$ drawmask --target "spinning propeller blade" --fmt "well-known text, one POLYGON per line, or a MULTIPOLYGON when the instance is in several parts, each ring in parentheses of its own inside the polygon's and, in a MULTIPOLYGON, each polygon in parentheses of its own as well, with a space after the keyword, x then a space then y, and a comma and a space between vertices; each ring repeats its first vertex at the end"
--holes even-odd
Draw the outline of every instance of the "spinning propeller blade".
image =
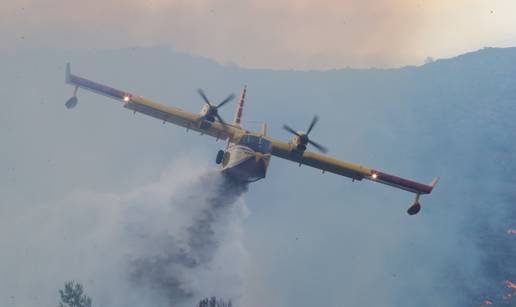
POLYGON ((319 116, 315 115, 306 133, 308 135, 311 131, 317 122, 318 121, 318 117, 319 116))
POLYGON ((198 93, 202 98, 204 102, 208 105, 208 109, 205 115, 203 115, 200 119, 200 120, 204 120, 210 117, 212 121, 214 117, 218 119, 217 120, 222 124, 223 129, 227 131, 226 123, 218 113, 218 109, 226 104, 231 101, 235 97, 233 93, 231 94, 217 105, 212 105, 208 98, 202 89, 198 89, 198 93))
POLYGON ((235 97, 233 93, 231 94, 225 99, 216 106, 218 108, 222 107, 224 105, 230 101, 235 97))
POLYGON ((283 128, 287 131, 297 136, 300 136, 297 131, 296 131, 287 125, 283 125, 283 128))
POLYGON ((309 140, 308 139, 308 143, 309 143, 315 147, 321 152, 323 153, 327 153, 327 148, 313 141, 309 140))
POLYGON ((313 146, 318 150, 323 153, 327 153, 327 148, 311 140, 308 136, 318 121, 319 119, 317 115, 312 119, 312 120, 307 130, 307 132, 296 131, 287 125, 283 125, 283 129, 295 135, 299 138, 299 144, 302 145, 307 146, 305 145, 310 144, 313 146))
POLYGON ((207 97, 203 91, 202 89, 198 89, 198 92, 200 96, 201 96, 205 103, 206 103, 211 106, 211 104, 207 97))

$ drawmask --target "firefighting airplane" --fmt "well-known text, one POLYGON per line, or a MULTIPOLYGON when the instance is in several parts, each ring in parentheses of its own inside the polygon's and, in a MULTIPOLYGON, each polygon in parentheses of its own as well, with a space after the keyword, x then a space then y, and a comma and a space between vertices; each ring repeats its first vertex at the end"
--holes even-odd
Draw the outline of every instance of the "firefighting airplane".
POLYGON ((242 91, 233 122, 229 123, 225 122, 218 113, 218 109, 226 104, 234 98, 233 93, 218 104, 213 104, 207 97, 202 90, 198 91, 205 104, 198 114, 192 113, 173 107, 157 103, 148 99, 95 82, 72 74, 69 62, 66 67, 66 83, 74 86, 73 96, 64 103, 69 110, 78 104, 77 93, 78 89, 82 88, 122 102, 124 107, 133 111, 142 113, 158 119, 164 123, 168 122, 221 140, 227 140, 226 150, 219 150, 216 157, 216 163, 221 165, 221 172, 235 180, 243 182, 252 182, 265 178, 267 169, 272 155, 303 165, 307 165, 319 169, 323 172, 330 172, 356 180, 366 179, 374 182, 378 182, 411 192, 415 194, 415 200, 407 211, 408 215, 415 215, 422 209, 419 200, 421 195, 431 193, 439 178, 436 178, 428 185, 405 179, 356 164, 339 160, 326 155, 326 148, 310 139, 309 135, 318 120, 316 115, 305 132, 295 130, 286 125, 282 127, 293 135, 289 142, 284 142, 273 138, 267 135, 267 127, 264 123, 260 132, 248 131, 240 125, 246 92, 245 86, 242 91), (310 144, 323 154, 306 150, 310 144))

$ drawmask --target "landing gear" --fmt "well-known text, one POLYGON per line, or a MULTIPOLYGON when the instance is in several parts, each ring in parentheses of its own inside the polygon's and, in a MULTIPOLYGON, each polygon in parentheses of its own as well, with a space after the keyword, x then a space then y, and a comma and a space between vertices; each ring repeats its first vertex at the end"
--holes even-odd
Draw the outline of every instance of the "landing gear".
POLYGON ((217 154, 215 162, 217 163, 215 164, 219 164, 222 163, 224 157, 224 153, 226 153, 222 150, 219 150, 217 154))

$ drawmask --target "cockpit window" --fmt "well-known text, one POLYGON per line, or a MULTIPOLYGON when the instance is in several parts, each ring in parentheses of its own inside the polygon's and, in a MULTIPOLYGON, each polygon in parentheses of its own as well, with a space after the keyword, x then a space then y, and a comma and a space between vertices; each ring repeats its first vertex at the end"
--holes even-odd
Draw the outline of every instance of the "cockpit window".
POLYGON ((272 149, 271 142, 261 137, 256 136, 252 135, 245 135, 240 138, 239 144, 245 146, 246 146, 258 152, 265 153, 270 153, 272 149))

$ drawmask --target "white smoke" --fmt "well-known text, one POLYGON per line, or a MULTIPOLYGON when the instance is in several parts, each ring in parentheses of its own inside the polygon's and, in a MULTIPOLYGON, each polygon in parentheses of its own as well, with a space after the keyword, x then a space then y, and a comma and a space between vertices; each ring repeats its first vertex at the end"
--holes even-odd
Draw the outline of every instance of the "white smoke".
POLYGON ((0 288, 7 289, 2 293, 12 293, 11 297, 0 297, 0 306, 57 306, 57 290, 67 280, 76 280, 83 283, 86 291, 92 298, 95 306, 193 306, 199 298, 213 295, 238 301, 242 292, 246 251, 243 245, 241 222, 248 212, 241 196, 247 187, 228 185, 218 172, 195 166, 183 159, 163 172, 157 181, 122 193, 103 193, 82 190, 74 192, 65 199, 54 204, 42 204, 19 211, 0 225, 0 240, 3 244, 0 265, 0 288))

